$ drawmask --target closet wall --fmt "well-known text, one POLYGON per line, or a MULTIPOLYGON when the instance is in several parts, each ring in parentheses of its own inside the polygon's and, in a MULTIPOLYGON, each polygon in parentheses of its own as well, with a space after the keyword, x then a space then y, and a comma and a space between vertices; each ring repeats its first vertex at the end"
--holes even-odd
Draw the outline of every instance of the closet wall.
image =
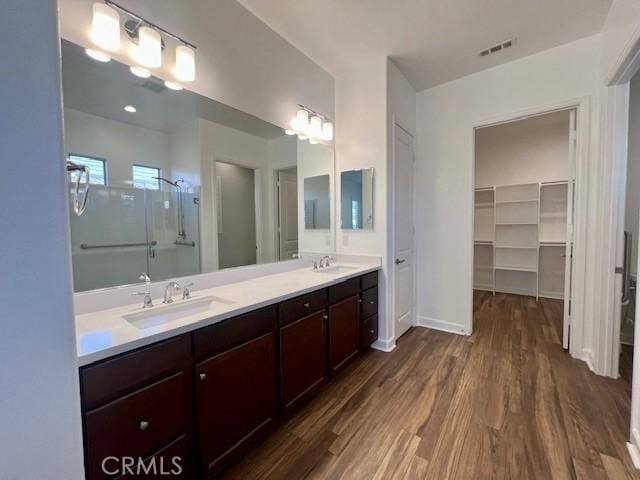
POLYGON ((474 289, 555 298, 562 298, 564 289, 567 212, 571 187, 569 183, 569 147, 570 113, 566 111, 476 130, 474 252, 474 289))

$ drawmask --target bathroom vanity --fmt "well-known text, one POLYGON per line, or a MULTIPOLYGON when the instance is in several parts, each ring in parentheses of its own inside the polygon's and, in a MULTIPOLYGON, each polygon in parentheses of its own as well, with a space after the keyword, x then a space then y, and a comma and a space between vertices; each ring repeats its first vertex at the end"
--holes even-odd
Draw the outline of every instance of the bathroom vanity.
MULTIPOLYGON (((320 389, 378 338, 378 266, 369 265, 329 274, 304 271, 263 277, 229 287, 195 293, 194 299, 222 291, 228 298, 232 288, 245 290, 245 295, 259 300, 246 303, 236 302, 223 306, 223 312, 211 315, 206 311, 191 317, 188 323, 175 322, 176 328, 165 325, 160 332, 152 326, 149 335, 115 336, 119 341, 84 355, 80 351, 80 375, 87 479, 111 478, 103 472, 103 460, 110 457, 157 458, 170 468, 175 457, 180 457, 182 478, 208 478, 217 474, 314 396, 320 389), (295 287, 282 287, 270 303, 266 293, 260 298, 259 285, 275 285, 281 275, 296 283, 295 287), (257 293, 254 298, 247 288, 257 293)), ((101 319, 114 330, 125 321, 121 315, 129 306, 79 317, 79 346, 94 333, 89 330, 101 319)))

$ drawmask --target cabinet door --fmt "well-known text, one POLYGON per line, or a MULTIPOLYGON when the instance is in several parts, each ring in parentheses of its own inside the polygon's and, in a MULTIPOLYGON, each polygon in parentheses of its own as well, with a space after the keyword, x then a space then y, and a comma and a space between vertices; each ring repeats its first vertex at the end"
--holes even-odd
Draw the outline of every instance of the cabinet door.
POLYGON ((353 296, 339 303, 330 306, 329 319, 329 336, 330 368, 332 373, 336 372, 348 364, 349 361, 358 353, 360 341, 359 334, 359 326, 360 320, 358 296, 353 296))
POLYGON ((280 329, 280 345, 281 391, 283 407, 287 410, 310 396, 326 379, 327 340, 326 333, 326 322, 327 316, 323 311, 296 321, 285 326, 280 329))
POLYGON ((200 446, 200 459, 204 470, 214 471, 224 463, 229 457, 238 452, 254 438, 264 431, 273 420, 276 413, 276 388, 275 336, 272 332, 224 352, 200 363, 196 367, 198 427, 200 446))

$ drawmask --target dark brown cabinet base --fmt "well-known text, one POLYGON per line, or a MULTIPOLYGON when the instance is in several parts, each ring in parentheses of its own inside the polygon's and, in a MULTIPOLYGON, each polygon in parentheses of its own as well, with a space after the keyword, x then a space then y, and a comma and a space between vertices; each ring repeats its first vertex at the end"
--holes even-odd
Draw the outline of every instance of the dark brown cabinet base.
POLYGON ((334 375, 343 369, 377 338, 377 271, 320 290, 145 347, 81 368, 80 374, 82 399, 86 473, 89 480, 112 478, 172 478, 176 479, 209 478, 217 474, 313 395, 334 375), (123 471, 122 458, 133 458, 134 470, 123 471))

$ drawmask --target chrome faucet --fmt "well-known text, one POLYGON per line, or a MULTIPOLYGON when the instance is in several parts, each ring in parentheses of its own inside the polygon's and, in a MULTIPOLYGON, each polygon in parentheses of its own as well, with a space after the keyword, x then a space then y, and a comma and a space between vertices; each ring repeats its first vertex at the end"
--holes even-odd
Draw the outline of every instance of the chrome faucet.
POLYGON ((331 263, 330 263, 333 259, 333 257, 326 255, 320 260, 319 267, 320 268, 330 267, 331 263))
POLYGON ((164 293, 163 304, 168 304, 173 303, 172 294, 174 292, 178 292, 180 291, 180 287, 177 282, 173 281, 171 281, 166 285, 164 293))
POLYGON ((149 276, 144 272, 137 278, 145 282, 145 292, 137 292, 132 295, 135 296, 144 296, 142 308, 148 308, 153 307, 152 296, 151 298, 150 288, 151 280, 149 276))
POLYGON ((191 298, 190 287, 194 286, 194 284, 195 283, 191 282, 185 285, 184 285, 182 293, 182 299, 185 300, 189 299, 191 298))

